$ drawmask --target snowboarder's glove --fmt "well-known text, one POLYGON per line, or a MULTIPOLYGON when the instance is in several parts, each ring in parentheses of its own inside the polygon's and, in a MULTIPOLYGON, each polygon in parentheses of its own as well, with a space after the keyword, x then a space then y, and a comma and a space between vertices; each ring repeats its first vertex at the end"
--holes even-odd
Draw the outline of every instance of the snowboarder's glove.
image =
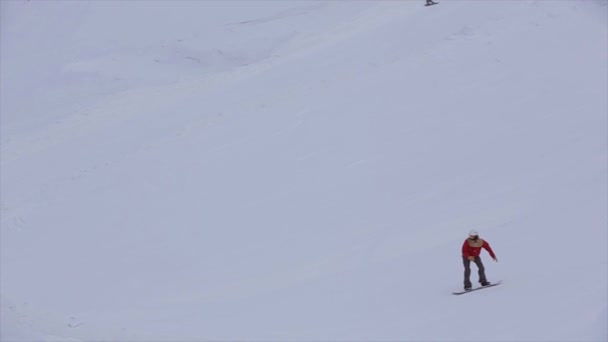
POLYGON ((497 258, 495 257, 492 259, 496 262, 498 262, 497 258))

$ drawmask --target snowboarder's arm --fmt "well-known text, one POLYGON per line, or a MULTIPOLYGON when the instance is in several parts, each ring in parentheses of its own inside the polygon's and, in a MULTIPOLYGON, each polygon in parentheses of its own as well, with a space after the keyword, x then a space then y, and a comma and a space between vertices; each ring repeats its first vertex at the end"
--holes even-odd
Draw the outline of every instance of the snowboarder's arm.
POLYGON ((496 256, 492 249, 487 241, 484 240, 483 243, 482 247, 486 249, 489 253, 492 258, 495 259, 496 259, 496 256))
POLYGON ((465 240, 462 247, 462 256, 466 258, 468 258, 470 256, 469 253, 469 248, 467 241, 465 240))

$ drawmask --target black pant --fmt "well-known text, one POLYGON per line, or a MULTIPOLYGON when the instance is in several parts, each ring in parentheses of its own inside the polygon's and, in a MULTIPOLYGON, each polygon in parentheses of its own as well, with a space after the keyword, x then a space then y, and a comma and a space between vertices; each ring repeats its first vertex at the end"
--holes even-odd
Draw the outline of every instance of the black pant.
MULTIPOLYGON (((471 269, 470 266, 471 261, 467 257, 463 257, 464 273, 464 287, 472 287, 470 280, 471 269)), ((483 284, 487 282, 485 274, 485 269, 480 257, 476 257, 473 261, 477 266, 478 268, 479 282, 483 284)))

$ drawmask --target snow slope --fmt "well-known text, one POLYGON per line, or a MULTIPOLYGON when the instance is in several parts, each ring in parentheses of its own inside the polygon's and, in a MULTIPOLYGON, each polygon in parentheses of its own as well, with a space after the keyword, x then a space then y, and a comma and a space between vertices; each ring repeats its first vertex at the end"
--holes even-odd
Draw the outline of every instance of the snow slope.
POLYGON ((1 340, 95 340, 132 341, 271 340, 528 341, 600 341, 608 339, 607 165, 608 61, 607 1, 445 1, 428 9, 420 2, 202 1, 142 2, 2 1, 1 6, 1 274, 1 340), (476 229, 492 244, 500 262, 484 257, 489 279, 505 285, 457 297, 449 293, 462 287, 461 245, 469 229, 476 229))

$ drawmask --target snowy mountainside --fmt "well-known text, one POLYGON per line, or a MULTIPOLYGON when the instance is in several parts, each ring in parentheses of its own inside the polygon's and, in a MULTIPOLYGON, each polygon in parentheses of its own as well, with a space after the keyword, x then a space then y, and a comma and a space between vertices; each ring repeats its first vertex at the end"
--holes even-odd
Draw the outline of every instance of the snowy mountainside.
POLYGON ((446 1, 428 8, 421 1, 327 2, 292 1, 56 2, 1 2, 1 233, 1 340, 237 340, 596 341, 605 340, 608 308, 607 189, 608 37, 605 1, 446 1), (482 254, 490 281, 504 281, 504 285, 456 298, 449 293, 462 287, 461 245, 469 229, 477 229, 498 254, 498 264, 482 254))

